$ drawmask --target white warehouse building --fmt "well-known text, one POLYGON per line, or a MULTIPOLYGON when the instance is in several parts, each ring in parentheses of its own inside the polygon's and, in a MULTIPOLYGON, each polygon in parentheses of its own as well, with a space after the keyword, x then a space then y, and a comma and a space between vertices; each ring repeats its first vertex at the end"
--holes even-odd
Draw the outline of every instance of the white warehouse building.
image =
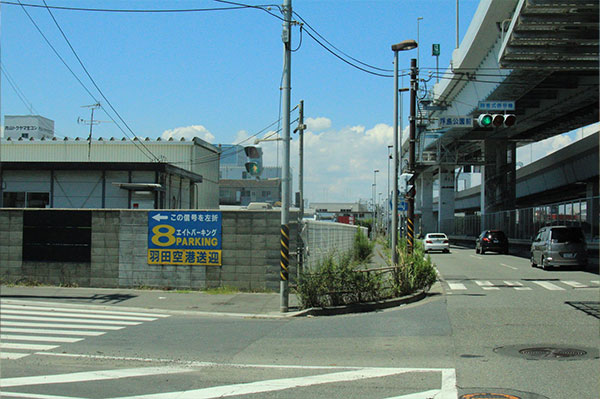
POLYGON ((217 209, 219 205, 219 149, 211 144, 198 138, 178 141, 151 140, 101 139, 89 141, 84 139, 31 138, 27 139, 20 138, 16 139, 9 138, 0 140, 0 207, 9 206, 13 203, 33 207, 40 204, 40 198, 48 198, 45 207, 89 208, 160 208, 217 209), (27 201, 30 196, 36 200, 27 201))

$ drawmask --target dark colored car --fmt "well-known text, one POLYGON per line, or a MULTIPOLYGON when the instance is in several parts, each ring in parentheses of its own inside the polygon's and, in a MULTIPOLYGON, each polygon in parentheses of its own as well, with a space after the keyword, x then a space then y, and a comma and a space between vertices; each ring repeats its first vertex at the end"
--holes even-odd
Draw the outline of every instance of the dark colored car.
POLYGON ((502 231, 498 230, 485 230, 476 238, 475 249, 476 253, 484 255, 486 251, 492 251, 501 253, 508 254, 509 249, 509 245, 508 240, 506 236, 502 231))

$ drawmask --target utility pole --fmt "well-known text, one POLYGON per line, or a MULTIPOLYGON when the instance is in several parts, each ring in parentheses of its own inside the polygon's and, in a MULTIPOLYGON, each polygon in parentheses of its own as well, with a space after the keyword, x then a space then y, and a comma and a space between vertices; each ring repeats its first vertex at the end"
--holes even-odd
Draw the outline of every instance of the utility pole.
POLYGON ((304 167, 303 156, 303 133, 306 128, 304 124, 304 103, 301 99, 299 106, 299 118, 297 130, 299 134, 299 204, 298 225, 297 248, 297 280, 298 282, 303 269, 304 261, 304 244, 301 238, 302 226, 304 211, 303 180, 304 167))
POLYGON ((283 148, 282 191, 281 226, 280 275, 280 312, 287 312, 289 305, 289 223, 290 191, 290 105, 291 83, 291 29, 292 7, 291 0, 284 0, 282 10, 284 19, 282 31, 282 39, 284 46, 284 61, 282 83, 282 105, 283 103, 282 128, 283 148))
POLYGON ((408 243, 407 248, 409 254, 413 254, 414 244, 414 206, 416 191, 414 182, 415 178, 415 146, 416 136, 415 132, 416 128, 416 95, 418 88, 418 77, 417 60, 413 58, 411 61, 411 76, 410 99, 410 115, 409 148, 409 173, 412 173, 411 182, 406 183, 413 186, 407 194, 408 199, 407 232, 408 243))

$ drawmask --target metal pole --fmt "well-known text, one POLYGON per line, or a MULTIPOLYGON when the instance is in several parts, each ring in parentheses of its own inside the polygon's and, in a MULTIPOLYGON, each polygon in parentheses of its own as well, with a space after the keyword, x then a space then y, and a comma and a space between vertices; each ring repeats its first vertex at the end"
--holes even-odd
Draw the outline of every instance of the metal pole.
POLYGON ((413 174, 412 178, 408 184, 412 185, 412 189, 407 193, 408 201, 407 230, 407 249, 409 254, 413 253, 414 245, 414 201, 416 192, 414 183, 415 179, 415 152, 416 108, 416 93, 418 89, 418 83, 417 76, 418 72, 416 59, 411 59, 411 76, 410 99, 410 111, 409 154, 409 172, 413 174))
POLYGON ((291 27, 292 9, 291 0, 284 0, 282 9, 284 18, 282 33, 282 39, 284 46, 284 61, 282 85, 282 102, 283 106, 282 115, 283 160, 282 177, 282 193, 280 255, 280 312, 288 312, 289 296, 288 282, 289 272, 289 218, 290 196, 290 103, 291 81, 291 27))
POLYGON ((394 127, 393 160, 394 166, 393 181, 392 204, 392 243, 391 247, 392 253, 392 265, 395 266, 398 264, 397 241, 398 241, 398 168, 399 164, 398 159, 398 98, 399 94, 398 85, 398 51, 394 51, 394 127))
POLYGON ((298 281, 304 265, 304 244, 300 236, 304 213, 303 183, 303 171, 304 167, 303 156, 303 132, 305 128, 304 121, 304 113, 303 100, 301 100, 299 106, 299 123, 298 127, 299 137, 299 206, 298 224, 297 251, 297 269, 298 281))
POLYGON ((454 48, 458 48, 459 46, 459 0, 456 0, 456 47, 454 48))

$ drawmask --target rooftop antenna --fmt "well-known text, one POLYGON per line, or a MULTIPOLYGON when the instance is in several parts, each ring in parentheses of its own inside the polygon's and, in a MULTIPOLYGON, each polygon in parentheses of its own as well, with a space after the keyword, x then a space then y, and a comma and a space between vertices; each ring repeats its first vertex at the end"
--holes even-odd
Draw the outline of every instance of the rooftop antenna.
POLYGON ((90 159, 91 151, 91 143, 93 131, 93 126, 100 123, 109 122, 109 121, 94 120, 94 110, 101 107, 101 105, 98 101, 97 103, 90 105, 85 105, 80 107, 87 108, 91 109, 91 116, 90 120, 86 120, 80 117, 77 118, 77 123, 89 125, 90 127, 88 139, 88 160, 90 159))

